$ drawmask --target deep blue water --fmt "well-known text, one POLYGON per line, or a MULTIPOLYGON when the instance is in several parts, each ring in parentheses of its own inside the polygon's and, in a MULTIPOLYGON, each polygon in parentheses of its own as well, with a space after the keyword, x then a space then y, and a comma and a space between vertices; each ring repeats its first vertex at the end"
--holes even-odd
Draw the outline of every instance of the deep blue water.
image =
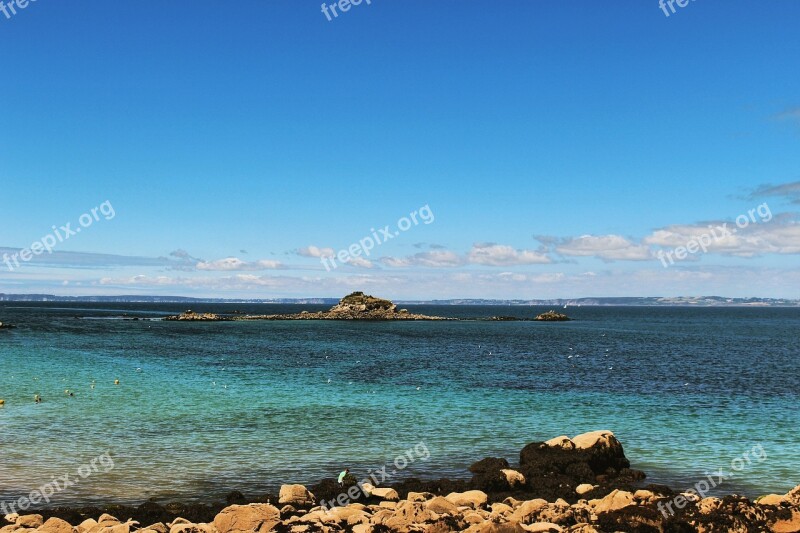
MULTIPOLYGON (((0 305, 0 320, 21 326, 0 332, 0 429, 0 502, 11 500, 76 469, 108 450, 115 463, 112 471, 95 473, 52 498, 53 503, 73 504, 106 501, 138 503, 146 499, 207 500, 236 489, 251 495, 266 492, 285 482, 311 483, 337 474, 345 464, 359 475, 381 467, 423 441, 431 458, 417 458, 394 476, 467 476, 469 464, 485 456, 503 456, 515 463, 520 449, 529 442, 600 429, 614 430, 634 466, 648 472, 650 481, 686 487, 720 468, 732 473, 731 461, 761 445, 764 460, 752 460, 717 492, 755 494, 786 491, 800 483, 800 448, 797 443, 800 402, 800 309, 580 307, 567 310, 577 320, 567 323, 503 322, 271 322, 187 323, 121 320, 122 315, 154 318, 184 310, 182 305, 138 304, 8 304, 0 305)), ((457 317, 530 316, 547 309, 526 307, 407 306, 411 311, 457 317)), ((195 311, 291 312, 328 306, 195 304, 195 311)))

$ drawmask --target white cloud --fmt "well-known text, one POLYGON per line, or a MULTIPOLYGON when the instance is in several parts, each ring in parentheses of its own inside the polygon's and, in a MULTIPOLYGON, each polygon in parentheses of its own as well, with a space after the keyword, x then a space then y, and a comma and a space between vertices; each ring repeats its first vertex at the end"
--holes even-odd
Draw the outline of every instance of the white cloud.
POLYGON ((321 248, 313 245, 309 245, 309 246, 296 250, 296 253, 301 256, 318 258, 323 257, 331 257, 335 255, 334 249, 330 248, 321 248))
POLYGON ((527 250, 517 250, 510 246, 492 243, 475 243, 467 256, 469 263, 488 266, 506 266, 532 264, 545 264, 553 262, 545 253, 537 251, 527 250))
POLYGON ((389 267, 402 268, 414 266, 418 266, 434 268, 439 268, 454 267, 462 265, 464 261, 459 255, 454 252, 446 250, 433 250, 425 252, 421 252, 405 258, 384 257, 380 259, 381 263, 389 267))
POLYGON ((690 241, 705 242, 708 252, 722 255, 742 257, 754 257, 766 254, 800 254, 800 223, 787 216, 774 217, 770 222, 751 223, 747 228, 737 228, 735 224, 728 223, 725 232, 720 227, 725 223, 717 223, 702 225, 676 225, 657 230, 643 240, 647 244, 667 248, 685 247, 690 241))
POLYGON ((611 235, 584 235, 579 237, 566 239, 556 246, 555 250, 562 255, 585 257, 596 257, 608 261, 640 261, 652 259, 652 255, 648 246, 637 244, 622 236, 610 234, 611 235))
POLYGON ((356 267, 365 268, 369 269, 374 268, 374 264, 370 261, 362 257, 351 257, 349 261, 343 264, 350 265, 356 267))
POLYGON ((283 267, 280 262, 272 260, 262 260, 251 262, 244 261, 235 257, 230 257, 209 262, 201 262, 197 263, 196 268, 203 271, 256 271, 277 269, 283 267))

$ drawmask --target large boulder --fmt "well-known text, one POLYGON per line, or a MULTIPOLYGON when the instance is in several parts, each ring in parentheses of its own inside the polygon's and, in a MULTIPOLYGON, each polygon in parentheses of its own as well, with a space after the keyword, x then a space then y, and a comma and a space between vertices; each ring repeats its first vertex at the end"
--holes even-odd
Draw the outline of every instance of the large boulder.
POLYGON ((250 533, 263 530, 268 531, 280 522, 280 513, 279 509, 269 504, 250 504, 248 505, 234 505, 224 508, 214 519, 214 525, 219 533, 250 533))
POLYGON ((448 494, 445 498, 458 507, 467 506, 476 509, 485 507, 488 501, 488 497, 485 492, 478 490, 470 490, 462 493, 455 492, 448 494))
POLYGON ((570 439, 562 436, 545 442, 535 442, 527 445, 520 453, 520 472, 526 477, 528 490, 535 496, 545 498, 551 501, 559 497, 574 501, 576 488, 583 484, 594 484, 601 481, 629 482, 643 478, 643 473, 630 469, 630 463, 625 456, 622 446, 611 431, 597 431, 580 435, 570 439))
POLYGON ((75 529, 67 522, 59 518, 51 517, 38 528, 38 533, 74 533, 75 529))
POLYGON ((297 484, 291 485, 282 485, 279 494, 279 504, 284 505, 288 504, 297 507, 305 507, 314 505, 316 501, 314 496, 305 486, 297 484))

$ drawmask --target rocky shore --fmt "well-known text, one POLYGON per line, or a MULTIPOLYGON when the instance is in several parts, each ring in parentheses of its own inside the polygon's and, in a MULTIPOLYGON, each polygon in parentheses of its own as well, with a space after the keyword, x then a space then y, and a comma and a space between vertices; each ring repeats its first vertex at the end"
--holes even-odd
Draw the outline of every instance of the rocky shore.
POLYGON ((425 481, 412 478, 390 487, 357 486, 354 481, 340 485, 332 478, 310 487, 283 484, 279 493, 249 500, 239 492, 231 493, 224 504, 190 506, 147 502, 138 507, 113 507, 76 509, 58 508, 22 516, 13 513, 0 520, 0 533, 271 533, 351 532, 355 533, 408 532, 442 533, 460 531, 481 533, 566 532, 582 533, 749 532, 791 533, 800 531, 800 485, 785 495, 767 495, 753 502, 742 496, 710 497, 694 492, 678 493, 665 486, 644 484, 645 473, 631 468, 620 443, 610 431, 598 431, 569 438, 565 436, 527 445, 520 453, 518 465, 512 467, 505 458, 485 458, 471 465, 472 479, 425 481))

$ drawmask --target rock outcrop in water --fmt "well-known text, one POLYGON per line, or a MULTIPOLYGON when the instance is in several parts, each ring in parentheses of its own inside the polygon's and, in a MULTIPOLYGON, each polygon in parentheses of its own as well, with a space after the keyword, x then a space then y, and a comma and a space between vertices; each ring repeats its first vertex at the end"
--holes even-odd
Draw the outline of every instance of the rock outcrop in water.
POLYGON ((187 310, 179 315, 166 317, 163 320, 178 321, 211 321, 230 320, 223 316, 212 313, 197 313, 191 310, 187 310))
POLYGON ((552 310, 546 312, 539 315, 534 318, 535 321, 568 321, 572 320, 566 315, 552 310))
POLYGON ((398 320, 450 320, 448 318, 409 313, 405 308, 398 310, 396 304, 388 300, 366 295, 362 292, 354 292, 341 299, 338 304, 327 311, 312 312, 304 311, 300 313, 288 314, 258 315, 237 314, 233 316, 226 316, 209 313, 199 314, 189 311, 176 316, 166 317, 165 320, 200 321, 210 321, 233 320, 237 321, 250 320, 356 320, 375 321, 398 320))
POLYGON ((0 520, 0 533, 291 533, 335 532, 376 533, 445 532, 498 533, 550 532, 595 533, 629 532, 634 533, 742 533, 759 532, 790 533, 800 531, 800 485, 785 495, 768 495, 753 502, 741 496, 711 497, 688 492, 678 493, 659 485, 640 486, 644 473, 631 469, 621 444, 610 431, 598 431, 569 438, 565 436, 527 445, 520 453, 520 464, 513 468, 504 458, 486 458, 471 465, 472 479, 427 481, 409 479, 390 487, 359 491, 352 483, 342 486, 331 478, 307 489, 301 485, 283 485, 279 496, 269 495, 250 501, 237 491, 229 495, 226 504, 204 505, 157 504, 151 501, 135 508, 118 506, 80 509, 58 508, 26 516, 12 514, 0 520))

